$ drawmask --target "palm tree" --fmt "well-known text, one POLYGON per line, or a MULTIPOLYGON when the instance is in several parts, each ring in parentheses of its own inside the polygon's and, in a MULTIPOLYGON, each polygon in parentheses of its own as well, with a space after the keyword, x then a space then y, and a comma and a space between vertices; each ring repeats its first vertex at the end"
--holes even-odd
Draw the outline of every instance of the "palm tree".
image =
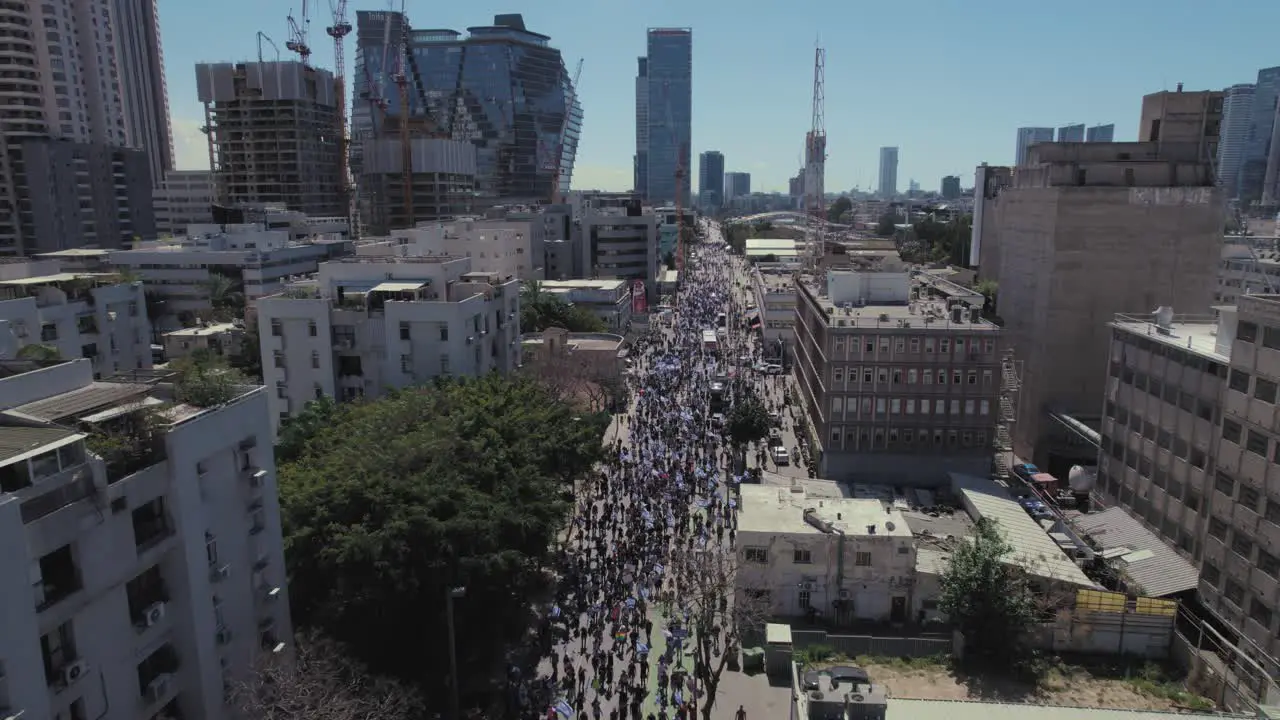
POLYGON ((245 305, 245 298, 238 282, 227 275, 212 272, 205 284, 213 311, 216 318, 226 320, 242 316, 245 305))

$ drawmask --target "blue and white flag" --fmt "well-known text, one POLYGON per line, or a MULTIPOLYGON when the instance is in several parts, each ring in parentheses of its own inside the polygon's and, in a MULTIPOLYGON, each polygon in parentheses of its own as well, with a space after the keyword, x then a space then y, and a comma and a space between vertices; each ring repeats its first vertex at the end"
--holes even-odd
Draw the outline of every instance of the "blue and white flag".
POLYGON ((566 699, 560 699, 554 706, 556 713, 566 720, 571 720, 575 714, 574 708, 569 703, 566 699))

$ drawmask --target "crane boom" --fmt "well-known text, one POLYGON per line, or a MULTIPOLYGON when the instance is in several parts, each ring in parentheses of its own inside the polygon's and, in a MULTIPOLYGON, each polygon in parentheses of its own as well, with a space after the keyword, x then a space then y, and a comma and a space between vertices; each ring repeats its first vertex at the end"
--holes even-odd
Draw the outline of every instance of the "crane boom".
POLYGON ((415 223, 415 213, 412 189, 412 146, 410 134, 410 117, 411 111, 406 62, 409 50, 408 41, 408 21, 405 15, 404 0, 401 0, 400 16, 402 21, 401 32, 397 48, 397 63, 393 78, 398 88, 400 104, 399 133, 401 146, 402 178, 402 193, 407 227, 413 227, 415 223))
POLYGON ((291 11, 287 18, 290 34, 289 40, 285 44, 287 49, 298 54, 303 65, 309 65, 309 58, 312 53, 307 40, 310 21, 307 0, 303 0, 302 5, 301 22, 297 21, 291 11))
POLYGON ((347 111, 345 89, 345 58, 344 45, 345 37, 352 32, 352 25, 346 20, 347 0, 330 0, 332 15, 332 24, 325 29, 334 42, 335 69, 334 82, 335 98, 338 109, 337 118, 337 134, 339 150, 339 166, 338 187, 340 192, 346 196, 351 185, 349 162, 349 143, 346 116, 347 111))

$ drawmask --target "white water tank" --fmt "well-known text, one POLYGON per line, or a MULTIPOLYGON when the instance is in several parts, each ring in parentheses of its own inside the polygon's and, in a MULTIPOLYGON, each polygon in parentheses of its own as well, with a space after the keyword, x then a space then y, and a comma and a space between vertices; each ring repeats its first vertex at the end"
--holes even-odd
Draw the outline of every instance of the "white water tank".
POLYGON ((1096 483, 1096 473, 1078 465, 1071 466, 1068 476, 1068 485, 1073 493, 1082 494, 1090 493, 1093 489, 1096 483))

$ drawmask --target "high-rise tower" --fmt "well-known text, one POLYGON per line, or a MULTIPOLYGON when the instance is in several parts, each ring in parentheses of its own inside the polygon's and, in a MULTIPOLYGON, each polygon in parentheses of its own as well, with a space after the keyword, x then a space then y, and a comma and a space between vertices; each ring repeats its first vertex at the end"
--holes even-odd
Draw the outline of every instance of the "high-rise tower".
POLYGON ((648 111, 647 116, 647 181, 643 193, 648 202, 655 204, 677 201, 688 206, 690 198, 691 130, 692 104, 692 30, 688 28, 650 28, 647 34, 647 53, 646 58, 648 111), (676 178, 681 167, 685 171, 682 178, 676 178))
POLYGON ((1216 165, 1218 182, 1224 191, 1224 197, 1230 200, 1237 198, 1241 189, 1241 178, 1250 128, 1252 123, 1256 88, 1255 84, 1238 84, 1225 89, 1216 165))
POLYGON ((635 106, 636 128, 636 150, 634 158, 634 183, 633 190, 642 195, 647 192, 648 182, 648 151, 649 133, 648 114, 649 110, 647 61, 647 57, 639 57, 638 62, 638 70, 636 80, 636 101, 635 106))
POLYGON ((1054 142, 1054 129, 1047 127, 1018 127, 1015 155, 1015 166, 1019 166, 1025 163, 1027 159, 1027 151, 1031 145, 1041 142, 1054 142))
POLYGON ((897 179, 899 147, 881 147, 880 152, 879 181, 878 192, 881 198, 888 199, 897 195, 897 179))
POLYGON ((718 208, 723 206, 725 181, 724 160, 724 155, 718 151, 712 150, 701 153, 699 167, 699 201, 703 208, 718 208))
POLYGON ((174 169, 173 147, 163 57, 158 25, 157 0, 114 0, 113 4, 121 81, 126 143, 130 147, 147 151, 153 187, 160 187, 167 171, 174 169))

